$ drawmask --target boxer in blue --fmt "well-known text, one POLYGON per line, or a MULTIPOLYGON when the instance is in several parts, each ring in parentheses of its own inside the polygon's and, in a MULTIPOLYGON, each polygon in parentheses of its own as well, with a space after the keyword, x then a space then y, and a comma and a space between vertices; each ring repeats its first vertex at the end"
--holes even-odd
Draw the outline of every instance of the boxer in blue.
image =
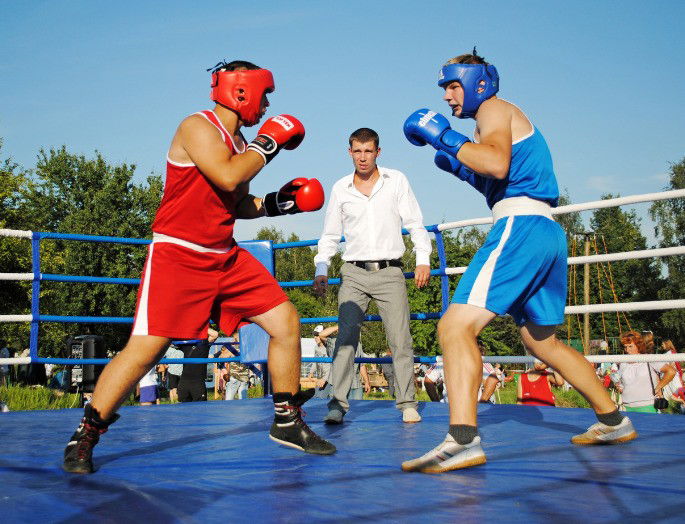
POLYGON ((481 379, 482 362, 476 337, 497 315, 510 314, 520 328, 523 343, 530 353, 556 370, 588 400, 599 420, 584 433, 571 438, 577 445, 610 444, 632 440, 637 436, 630 420, 621 414, 598 379, 591 364, 579 353, 555 338, 555 326, 563 323, 566 294, 567 246, 564 231, 552 218, 551 208, 557 206, 559 194, 548 147, 541 133, 518 107, 497 97, 499 78, 496 68, 474 52, 451 59, 441 68, 438 83, 454 116, 461 119, 472 118, 477 122, 472 140, 451 128, 446 117, 429 109, 420 109, 409 116, 404 125, 405 136, 413 144, 419 146, 432 145, 436 150, 435 163, 441 169, 468 183, 484 195, 493 213, 493 227, 461 278, 450 305, 438 324, 438 335, 443 354, 445 381, 449 393, 450 427, 444 441, 423 456, 403 463, 402 470, 437 473, 483 464, 486 460, 477 431, 477 395, 481 379))

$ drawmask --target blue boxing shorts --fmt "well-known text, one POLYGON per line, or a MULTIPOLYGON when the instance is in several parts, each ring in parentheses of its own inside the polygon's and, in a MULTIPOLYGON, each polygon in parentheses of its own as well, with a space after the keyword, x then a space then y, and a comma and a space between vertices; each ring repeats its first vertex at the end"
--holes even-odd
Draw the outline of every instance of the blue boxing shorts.
POLYGON ((497 220, 488 235, 483 246, 477 251, 458 284, 451 303, 479 306, 499 315, 510 314, 519 327, 528 322, 538 325, 558 325, 563 323, 567 289, 567 245, 565 233, 559 224, 550 218, 539 215, 517 215, 504 217, 497 220))

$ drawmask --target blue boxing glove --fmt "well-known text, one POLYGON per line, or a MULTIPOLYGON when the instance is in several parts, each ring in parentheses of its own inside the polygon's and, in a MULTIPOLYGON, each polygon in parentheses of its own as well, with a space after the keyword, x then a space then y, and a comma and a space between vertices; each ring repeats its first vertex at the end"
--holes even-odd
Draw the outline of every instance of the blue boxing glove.
POLYGON ((414 145, 421 146, 428 144, 432 145, 435 149, 444 151, 455 157, 463 144, 470 141, 466 136, 451 129, 447 118, 440 114, 428 109, 421 109, 416 111, 408 117, 404 124, 404 133, 407 139, 414 145))
POLYGON ((459 174, 463 166, 461 162, 457 159, 451 155, 443 151, 439 150, 435 153, 434 161, 435 165, 442 170, 453 174, 459 177, 459 174))

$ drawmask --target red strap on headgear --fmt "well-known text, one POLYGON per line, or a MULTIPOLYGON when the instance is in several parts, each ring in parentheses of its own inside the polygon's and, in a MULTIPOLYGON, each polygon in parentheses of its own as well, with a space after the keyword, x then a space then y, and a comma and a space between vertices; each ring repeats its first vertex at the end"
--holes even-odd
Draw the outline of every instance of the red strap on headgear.
POLYGON ((264 94, 275 90, 274 82, 272 73, 266 69, 257 69, 255 70, 219 71, 212 73, 212 79, 210 99, 237 112, 244 124, 253 125, 259 120, 261 101, 264 94))

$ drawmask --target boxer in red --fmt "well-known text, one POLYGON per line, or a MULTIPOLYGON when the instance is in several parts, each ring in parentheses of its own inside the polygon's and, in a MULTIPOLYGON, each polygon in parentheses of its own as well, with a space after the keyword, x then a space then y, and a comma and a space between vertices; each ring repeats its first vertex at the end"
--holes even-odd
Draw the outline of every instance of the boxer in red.
POLYGON ((301 358, 299 315, 271 274, 232 238, 235 219, 247 219, 319 210, 324 202, 323 188, 317 179, 296 178, 278 190, 259 198, 249 194, 249 182, 283 149, 294 150, 304 138, 305 130, 301 122, 290 115, 279 115, 266 120, 251 143, 247 144, 240 131, 241 127, 255 126, 262 118, 269 104, 266 96, 275 89, 272 73, 244 60, 217 64, 211 71, 211 98, 216 104, 213 110, 195 113, 181 122, 171 143, 167 157, 167 173, 163 198, 152 225, 153 235, 140 284, 132 334, 124 349, 104 368, 83 418, 65 450, 63 468, 71 473, 93 473, 92 451, 102 433, 118 418, 116 411, 138 381, 161 357, 172 339, 206 338, 209 317, 226 333, 233 333, 240 322, 249 321, 260 325, 270 336, 268 364, 274 392, 275 417, 269 436, 277 442, 309 453, 329 455, 335 452, 335 447, 315 434, 303 420, 301 406, 310 396, 298 390, 301 358))

